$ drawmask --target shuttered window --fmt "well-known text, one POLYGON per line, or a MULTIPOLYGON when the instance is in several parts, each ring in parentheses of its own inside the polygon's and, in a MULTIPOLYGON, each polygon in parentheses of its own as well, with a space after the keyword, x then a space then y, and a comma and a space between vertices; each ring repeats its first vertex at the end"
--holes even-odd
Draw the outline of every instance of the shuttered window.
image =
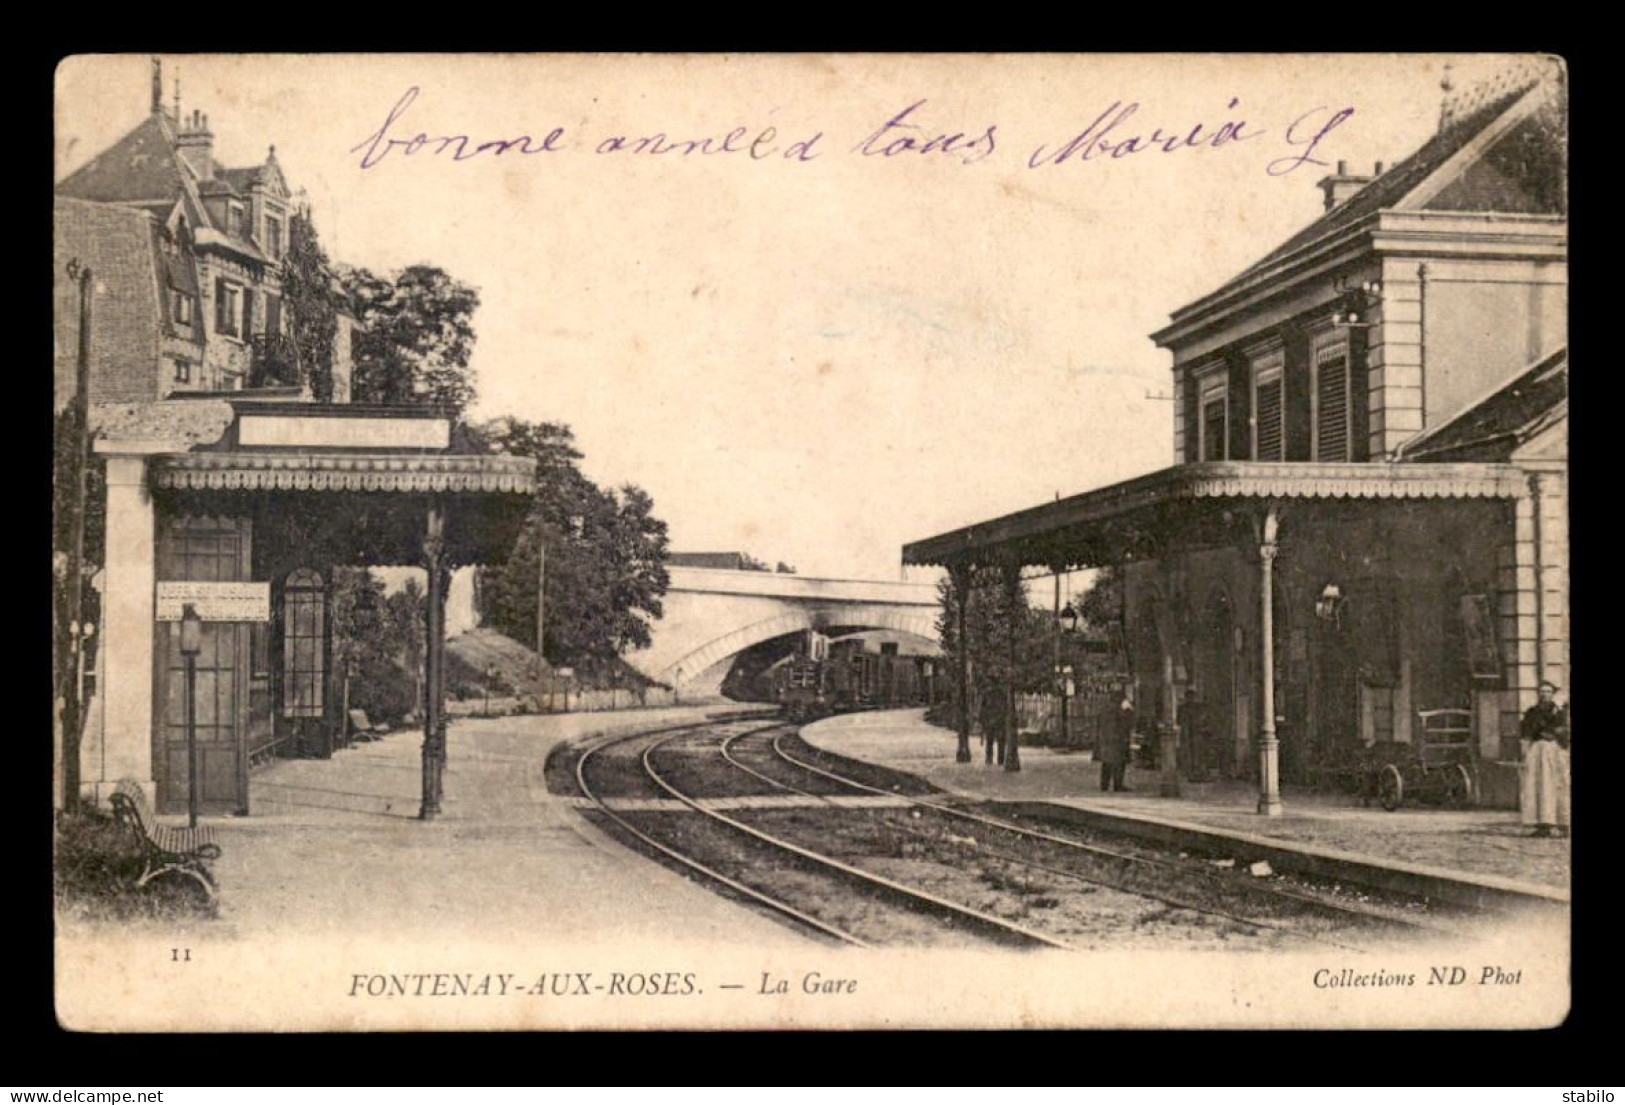
POLYGON ((1347 349, 1340 347, 1321 351, 1317 357, 1316 376, 1315 458, 1320 461, 1340 462, 1350 459, 1349 390, 1347 349))
POLYGON ((1283 383, 1278 369, 1273 376, 1258 381, 1255 392, 1255 458, 1262 461, 1279 461, 1284 459, 1283 406, 1283 383))
POLYGON ((1222 361, 1205 366, 1192 375, 1190 384, 1198 397, 1195 410, 1198 425, 1192 430, 1197 436, 1197 448, 1192 459, 1200 461, 1225 460, 1228 453, 1228 376, 1222 361))
POLYGON ((1203 460, 1225 460, 1226 413, 1224 396, 1204 401, 1202 405, 1202 441, 1201 454, 1203 460))
POLYGON ((1245 355, 1250 365, 1251 381, 1251 454, 1253 459, 1264 461, 1282 461, 1286 459, 1285 345, 1278 339, 1272 343, 1248 351, 1245 355))

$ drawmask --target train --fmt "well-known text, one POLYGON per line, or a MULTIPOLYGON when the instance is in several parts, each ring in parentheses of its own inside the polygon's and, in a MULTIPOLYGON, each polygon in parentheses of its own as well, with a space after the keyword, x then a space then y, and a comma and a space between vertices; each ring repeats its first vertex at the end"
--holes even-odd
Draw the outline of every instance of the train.
POLYGON ((840 712, 930 705, 935 696, 945 691, 940 658, 900 654, 896 643, 882 643, 877 651, 870 651, 863 640, 829 641, 810 637, 807 646, 772 670, 772 697, 790 721, 808 721, 840 712))

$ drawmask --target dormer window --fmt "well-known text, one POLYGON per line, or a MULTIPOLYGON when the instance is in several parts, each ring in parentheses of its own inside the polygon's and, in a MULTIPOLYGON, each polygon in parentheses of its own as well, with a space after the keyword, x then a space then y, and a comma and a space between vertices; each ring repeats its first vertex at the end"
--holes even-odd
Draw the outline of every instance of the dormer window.
POLYGON ((280 218, 273 216, 267 215, 265 222, 266 226, 266 233, 265 237, 267 254, 273 259, 279 260, 283 253, 283 226, 280 218))
POLYGON ((227 232, 233 237, 240 238, 244 237, 244 209, 240 203, 231 202, 228 207, 227 232))
POLYGON ((1284 352, 1280 346, 1256 352, 1252 358, 1253 411, 1252 440, 1254 458, 1261 461, 1280 461, 1285 459, 1284 448, 1285 439, 1284 410, 1285 403, 1283 369, 1284 365, 1284 352))
POLYGON ((240 334, 241 288, 222 279, 217 279, 215 289, 215 333, 236 337, 240 334))
POLYGON ((1312 394, 1313 410, 1313 431, 1312 454, 1317 461, 1342 462, 1351 460, 1351 386, 1347 340, 1341 333, 1324 340, 1315 350, 1312 394))

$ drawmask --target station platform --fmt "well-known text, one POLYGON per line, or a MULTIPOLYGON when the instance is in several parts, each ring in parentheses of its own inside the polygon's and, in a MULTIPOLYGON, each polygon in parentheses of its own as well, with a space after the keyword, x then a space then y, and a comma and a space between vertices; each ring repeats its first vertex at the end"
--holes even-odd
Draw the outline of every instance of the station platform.
POLYGON ((251 814, 242 818, 206 818, 223 850, 213 867, 221 888, 220 918, 206 927, 216 937, 253 937, 292 930, 312 942, 367 933, 499 942, 578 943, 625 947, 670 936, 674 925, 694 941, 805 946, 805 941, 785 927, 613 842, 581 817, 568 796, 549 793, 542 770, 549 751, 559 742, 589 735, 676 724, 762 708, 727 705, 602 713, 459 719, 449 725, 443 815, 429 823, 418 820, 422 731, 405 730, 339 751, 331 759, 283 760, 255 770, 250 779, 251 814))
POLYGON ((955 763, 956 734, 926 723, 921 709, 839 715, 802 728, 803 740, 828 752, 908 772, 958 796, 1017 804, 1047 816, 1249 861, 1267 860, 1273 868, 1475 904, 1498 900, 1569 901, 1570 839, 1532 838, 1516 811, 1406 807, 1390 812, 1349 795, 1319 794, 1304 788, 1283 786, 1283 815, 1269 818, 1256 813, 1257 784, 1235 781, 1183 785, 1180 797, 1161 797, 1159 773, 1130 767, 1126 793, 1103 793, 1099 788, 1099 766, 1087 751, 1060 751, 1039 747, 1022 747, 1020 773, 985 764, 979 737, 972 737, 973 762, 955 763))

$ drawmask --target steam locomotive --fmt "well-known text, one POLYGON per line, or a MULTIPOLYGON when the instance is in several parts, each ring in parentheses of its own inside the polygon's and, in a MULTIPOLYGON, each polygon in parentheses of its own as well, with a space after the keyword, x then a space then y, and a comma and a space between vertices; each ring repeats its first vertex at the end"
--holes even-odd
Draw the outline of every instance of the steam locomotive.
POLYGON ((882 643, 877 651, 869 651, 862 640, 831 641, 812 635, 803 650, 777 666, 773 674, 773 697, 791 721, 809 721, 838 712, 929 705, 941 681, 940 661, 927 656, 902 656, 896 643, 882 643))

